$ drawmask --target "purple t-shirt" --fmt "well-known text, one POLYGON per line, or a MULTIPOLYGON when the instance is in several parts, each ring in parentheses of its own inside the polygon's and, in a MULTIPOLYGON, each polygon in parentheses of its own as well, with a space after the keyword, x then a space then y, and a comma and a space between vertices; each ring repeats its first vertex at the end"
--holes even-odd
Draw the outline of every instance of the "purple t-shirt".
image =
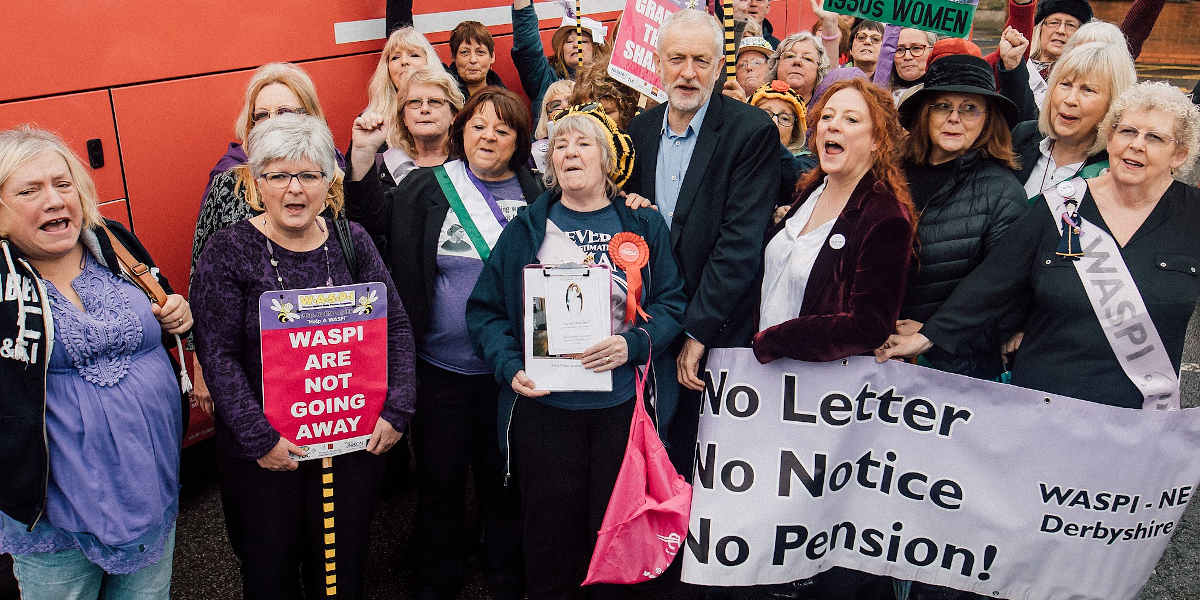
MULTIPOLYGON (((436 264, 437 269, 429 326, 422 340, 418 340, 418 355, 429 363, 446 370, 466 375, 489 374, 493 371, 475 352, 466 328, 465 312, 466 302, 482 270, 483 262, 454 211, 448 210, 439 235, 436 264)), ((506 180, 483 182, 495 199, 505 217, 511 221, 519 208, 527 204, 516 176, 506 180)), ((490 210, 477 211, 467 207, 481 232, 498 227, 500 223, 491 216, 490 210), (490 222, 482 222, 476 215, 482 212, 490 222)), ((469 198, 463 198, 465 204, 473 201, 469 198)), ((484 233, 485 239, 494 239, 484 233)))

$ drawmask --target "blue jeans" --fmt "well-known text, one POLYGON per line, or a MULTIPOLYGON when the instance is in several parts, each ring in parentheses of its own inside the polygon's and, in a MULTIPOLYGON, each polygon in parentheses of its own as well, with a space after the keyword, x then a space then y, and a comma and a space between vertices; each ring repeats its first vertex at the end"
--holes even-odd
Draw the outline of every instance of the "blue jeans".
POLYGON ((163 556, 159 562, 127 575, 108 574, 90 561, 78 550, 19 555, 13 555, 14 571, 23 600, 95 600, 99 598, 106 600, 169 600, 176 532, 173 528, 165 544, 163 556))

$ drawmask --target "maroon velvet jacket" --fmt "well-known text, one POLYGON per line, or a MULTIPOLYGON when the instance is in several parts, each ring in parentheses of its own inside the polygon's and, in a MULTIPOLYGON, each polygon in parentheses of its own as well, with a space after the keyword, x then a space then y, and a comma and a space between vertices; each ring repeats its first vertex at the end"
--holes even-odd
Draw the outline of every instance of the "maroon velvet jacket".
MULTIPOLYGON (((871 352, 885 341, 894 330, 904 296, 909 265, 913 252, 913 230, 910 217, 891 192, 868 171, 859 183, 833 226, 830 236, 842 235, 846 242, 839 250, 826 243, 816 257, 804 298, 802 312, 795 318, 757 333, 751 343, 756 357, 762 364, 784 357, 808 361, 828 361, 871 352)), ((816 186, 800 191, 785 218, 767 230, 766 242, 778 233, 816 186)))

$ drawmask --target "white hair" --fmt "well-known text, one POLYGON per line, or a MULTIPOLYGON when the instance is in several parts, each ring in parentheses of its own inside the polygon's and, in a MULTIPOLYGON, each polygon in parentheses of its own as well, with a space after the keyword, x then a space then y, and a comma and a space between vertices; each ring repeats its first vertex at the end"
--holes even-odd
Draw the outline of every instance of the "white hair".
POLYGON ((276 116, 257 125, 250 131, 247 147, 248 161, 252 176, 256 178, 262 175, 267 165, 278 160, 311 160, 331 181, 339 171, 336 161, 336 149, 330 130, 323 120, 310 115, 289 115, 276 116))
POLYGON ((663 45, 669 31, 677 27, 696 28, 707 26, 711 29, 713 37, 713 48, 715 57, 723 57, 724 32, 721 26, 715 18, 706 12, 695 9, 684 8, 677 11, 667 18, 660 29, 656 47, 657 52, 660 57, 665 57, 665 50, 663 45))
POLYGON ((1170 116, 1174 122, 1170 125, 1171 133, 1177 143, 1186 153, 1185 161, 1178 171, 1180 175, 1186 176, 1191 172, 1200 149, 1200 110, 1184 92, 1169 83, 1160 81, 1150 81, 1134 84, 1112 102, 1106 115, 1098 127, 1099 137, 1105 140, 1111 134, 1113 126, 1128 112, 1139 112, 1160 111, 1170 116))

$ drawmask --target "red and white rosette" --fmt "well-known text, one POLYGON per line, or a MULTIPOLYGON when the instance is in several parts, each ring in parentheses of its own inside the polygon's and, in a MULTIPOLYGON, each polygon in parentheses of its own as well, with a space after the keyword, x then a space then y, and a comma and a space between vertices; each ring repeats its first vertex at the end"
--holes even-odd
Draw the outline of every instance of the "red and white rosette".
POLYGON ((639 306, 638 299, 641 294, 642 284, 640 270, 649 263, 649 251, 647 242, 640 236, 631 232, 619 232, 611 238, 608 249, 609 256, 615 266, 624 271, 628 286, 625 322, 633 324, 638 314, 647 321, 650 317, 639 306))

